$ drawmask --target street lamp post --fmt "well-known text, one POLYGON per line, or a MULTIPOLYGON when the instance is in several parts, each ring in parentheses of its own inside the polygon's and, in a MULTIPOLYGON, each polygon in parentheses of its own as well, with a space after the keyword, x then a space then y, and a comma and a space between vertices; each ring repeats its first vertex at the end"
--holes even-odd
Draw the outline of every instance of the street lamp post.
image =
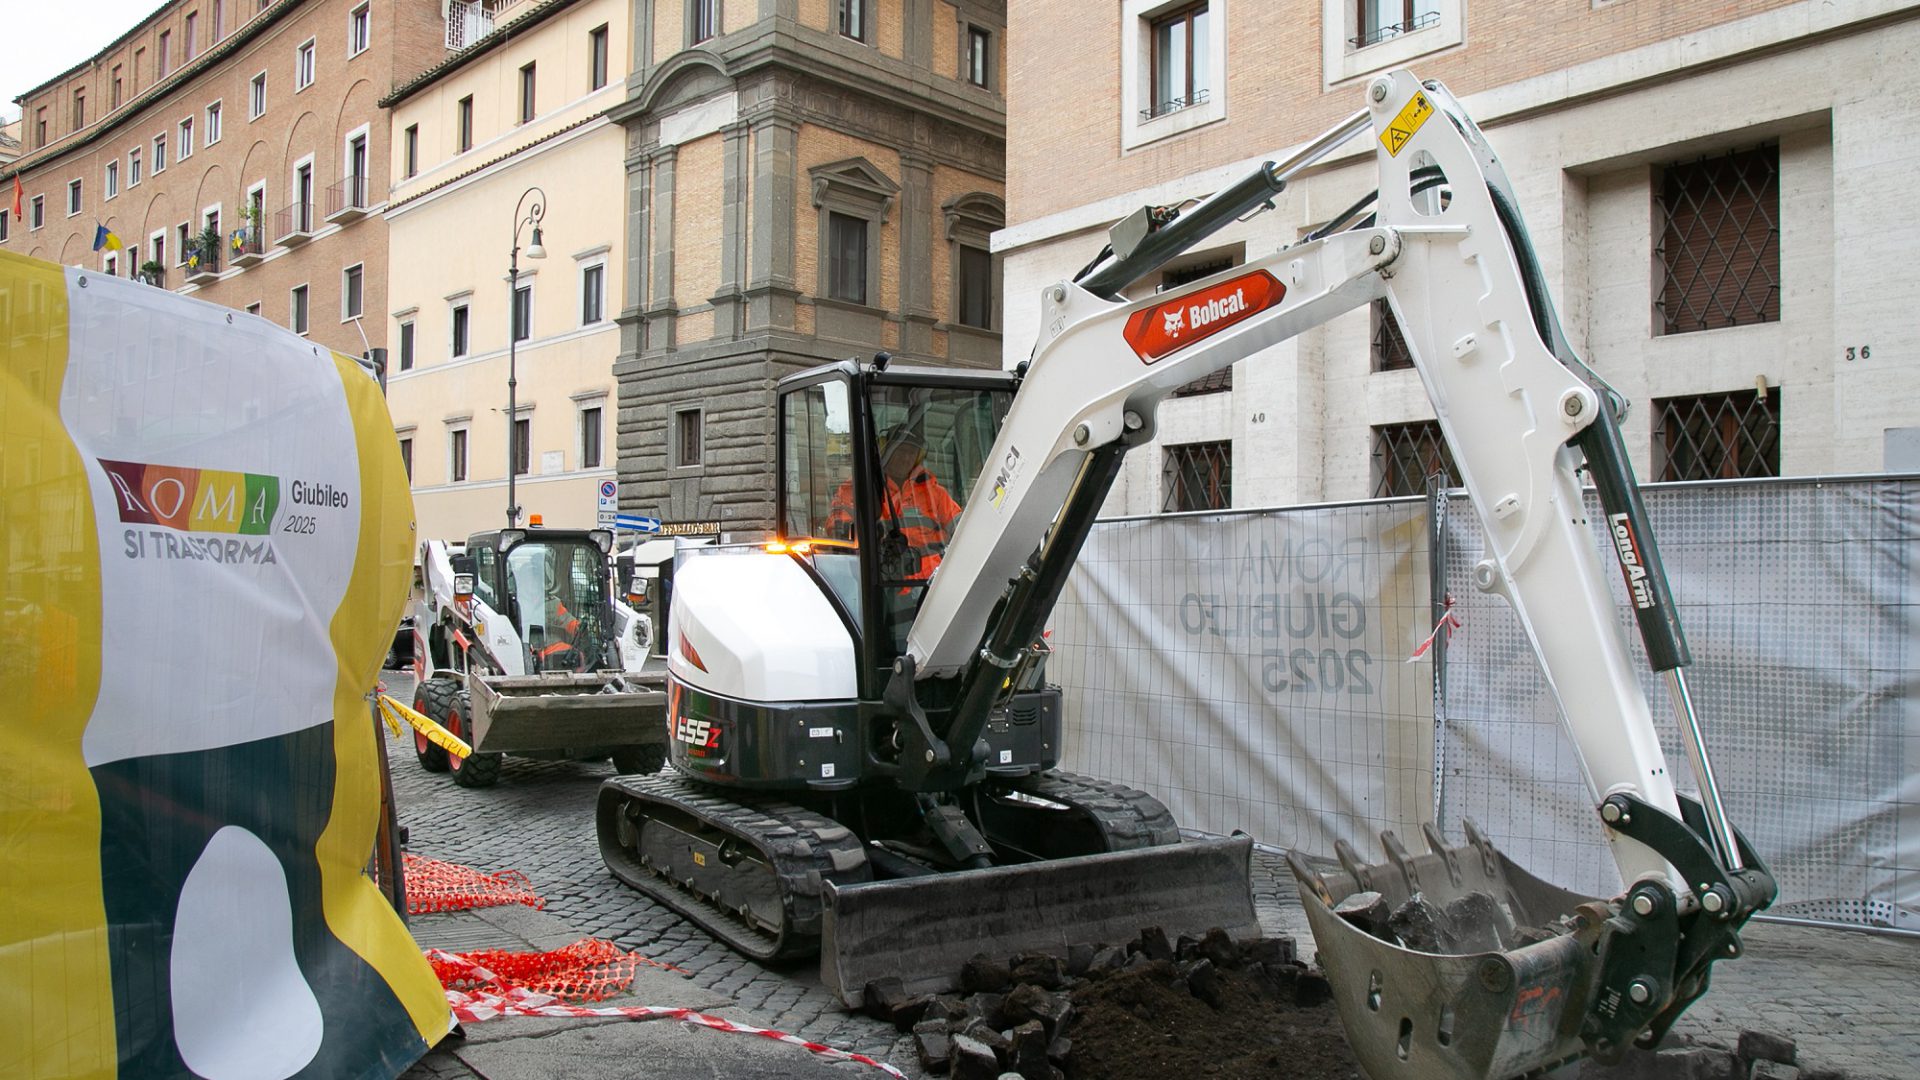
POLYGON ((507 528, 515 528, 520 512, 515 493, 515 481, 518 467, 516 349, 520 329, 517 284, 520 234, 523 228, 532 226, 531 242, 527 250, 528 259, 545 259, 541 223, 547 198, 541 188, 534 186, 524 191, 515 208, 513 244, 510 254, 508 321, 509 327, 509 359, 507 427, 507 528), (529 206, 527 201, 529 196, 536 196, 529 206))

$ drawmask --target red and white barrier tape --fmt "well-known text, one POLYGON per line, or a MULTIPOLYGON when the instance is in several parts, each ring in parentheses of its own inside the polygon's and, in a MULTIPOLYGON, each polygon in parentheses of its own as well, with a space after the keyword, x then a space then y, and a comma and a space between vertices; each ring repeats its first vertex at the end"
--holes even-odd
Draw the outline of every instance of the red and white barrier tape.
MULTIPOLYGON (((758 1028, 678 1007, 588 1007, 569 1004, 555 997, 515 988, 505 993, 470 993, 450 989, 445 992, 454 1017, 461 1022, 475 1022, 507 1017, 573 1018, 616 1017, 637 1020, 672 1019, 721 1031, 749 1034, 796 1046, 829 1060, 850 1061, 873 1067, 891 1076, 903 1080, 905 1075, 893 1066, 861 1054, 852 1053, 775 1030, 758 1028)), ((438 949, 427 949, 427 957, 442 964, 467 969, 473 981, 494 982, 499 976, 464 957, 438 949)))
POLYGON ((1453 610, 1454 601, 1450 594, 1445 597, 1443 613, 1428 636, 1416 646, 1406 662, 1410 663, 1421 659, 1430 649, 1443 632, 1449 642, 1455 630, 1462 628, 1463 624, 1453 610))

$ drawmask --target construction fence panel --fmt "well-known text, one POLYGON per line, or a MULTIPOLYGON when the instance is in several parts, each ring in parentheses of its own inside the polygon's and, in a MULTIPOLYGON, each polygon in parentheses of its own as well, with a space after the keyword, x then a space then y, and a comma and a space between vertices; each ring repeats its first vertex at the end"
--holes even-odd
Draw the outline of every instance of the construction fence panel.
POLYGON ((1165 800, 1183 826, 1220 834, 1241 828, 1263 843, 1330 854, 1337 838, 1366 847, 1380 828, 1409 829, 1432 815, 1432 665, 1405 661, 1430 630, 1427 508, 1416 498, 1344 506, 1119 520, 1096 524, 1055 612, 1049 677, 1066 691, 1064 767, 1135 784, 1165 800))
MULTIPOLYGON (((1920 603, 1920 478, 1867 477, 1838 480, 1776 480, 1649 486, 1645 500, 1694 659, 1688 676, 1728 813, 1770 865, 1780 885, 1776 914, 1871 926, 1920 929, 1920 653, 1915 614, 1920 603)), ((1442 569, 1461 624, 1443 658, 1439 767, 1443 824, 1471 816, 1517 863, 1563 887, 1610 896, 1621 884, 1596 822, 1579 761, 1517 620, 1504 601, 1471 586, 1471 568, 1484 557, 1483 533, 1464 497, 1455 495, 1445 516, 1442 569)), ((1678 788, 1696 791, 1662 681, 1647 670, 1637 634, 1628 634, 1678 788)), ((1596 546, 1606 549, 1602 516, 1589 496, 1596 546)), ((1630 625, 1624 584, 1612 576, 1623 625, 1630 625)))

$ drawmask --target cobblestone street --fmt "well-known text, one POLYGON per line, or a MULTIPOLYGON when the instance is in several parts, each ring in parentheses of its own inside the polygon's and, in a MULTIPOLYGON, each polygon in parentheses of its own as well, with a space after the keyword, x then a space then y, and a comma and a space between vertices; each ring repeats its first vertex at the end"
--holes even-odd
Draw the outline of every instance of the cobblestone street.
MULTIPOLYGON (((823 986, 812 963, 777 969, 750 962, 613 879, 597 851, 592 812, 599 783, 614 772, 610 763, 537 762, 508 757, 496 787, 472 791, 416 767, 410 738, 387 742, 401 823, 410 830, 410 852, 490 871, 520 870, 547 904, 545 912, 577 936, 593 935, 686 971, 682 1000, 646 1000, 645 1005, 697 1007, 737 1021, 783 1031, 890 1062, 910 1077, 922 1075, 909 1042, 888 1025, 845 1011, 823 986)), ((1756 923, 1747 931, 1748 956, 1715 968, 1713 988, 1679 1023, 1677 1036, 1730 1047, 1748 1027, 1786 1035, 1798 1041, 1803 1067, 1841 1071, 1857 1079, 1906 1080, 1920 1075, 1920 942, 1842 931, 1756 923)), ((1313 946, 1282 859, 1259 852, 1255 869, 1256 908, 1267 933, 1293 935, 1308 956, 1313 946)), ((504 1080, 531 1074, 479 1070, 453 1056, 450 1039, 408 1074, 417 1078, 485 1075, 504 1080)), ((503 944, 494 940, 461 946, 441 915, 414 919, 416 935, 453 948, 503 944)), ((388 672, 388 693, 410 702, 413 682, 403 673, 388 672)), ((648 992, 673 984, 656 979, 648 992)))

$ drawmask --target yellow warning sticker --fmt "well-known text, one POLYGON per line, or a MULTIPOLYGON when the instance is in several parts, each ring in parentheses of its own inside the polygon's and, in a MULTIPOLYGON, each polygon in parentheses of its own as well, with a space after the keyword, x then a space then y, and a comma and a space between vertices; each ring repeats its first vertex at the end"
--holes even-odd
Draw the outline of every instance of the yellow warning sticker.
POLYGON ((1435 111, 1423 92, 1416 92, 1413 98, 1408 102, 1380 136, 1381 141, 1391 156, 1396 156, 1404 146, 1435 111))

